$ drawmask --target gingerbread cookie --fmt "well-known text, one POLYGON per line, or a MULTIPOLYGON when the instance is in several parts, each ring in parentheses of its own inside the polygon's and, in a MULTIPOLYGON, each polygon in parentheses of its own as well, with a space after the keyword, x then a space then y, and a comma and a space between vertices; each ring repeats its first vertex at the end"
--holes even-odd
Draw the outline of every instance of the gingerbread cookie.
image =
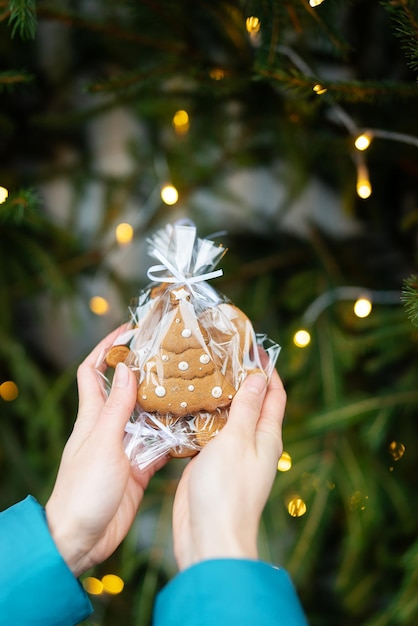
POLYGON ((159 334, 156 353, 149 356, 143 367, 143 376, 139 383, 137 396, 138 402, 145 411, 173 414, 177 416, 186 416, 201 411, 214 412, 217 408, 229 405, 236 391, 231 373, 223 368, 224 363, 219 363, 219 355, 210 348, 210 334, 196 317, 193 305, 190 302, 190 292, 182 287, 172 291, 170 295, 172 310, 168 311, 159 323, 158 330, 159 334))

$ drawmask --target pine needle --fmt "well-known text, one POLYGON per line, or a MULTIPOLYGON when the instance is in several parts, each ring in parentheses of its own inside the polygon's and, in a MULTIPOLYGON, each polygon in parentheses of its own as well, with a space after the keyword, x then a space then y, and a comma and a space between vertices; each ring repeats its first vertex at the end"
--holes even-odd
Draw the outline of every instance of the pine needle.
POLYGON ((9 12, 10 10, 9 25, 12 28, 11 33, 12 39, 17 33, 22 40, 34 39, 36 34, 37 22, 36 5, 35 0, 9 0, 9 12))
POLYGON ((407 314, 414 326, 418 327, 418 275, 411 275, 410 277, 404 280, 401 298, 401 301, 404 303, 407 314))

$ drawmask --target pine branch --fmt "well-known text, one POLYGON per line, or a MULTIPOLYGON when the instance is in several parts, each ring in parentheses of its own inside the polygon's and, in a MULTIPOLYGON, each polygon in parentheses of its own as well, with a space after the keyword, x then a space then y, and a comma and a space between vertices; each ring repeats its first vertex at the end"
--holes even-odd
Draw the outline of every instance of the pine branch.
POLYGON ((9 5, 10 15, 8 24, 11 28, 11 37, 13 38, 17 33, 22 40, 34 39, 36 33, 37 23, 36 5, 35 0, 10 0, 9 5))
POLYGON ((396 26, 395 30, 395 34, 402 42, 402 48, 409 59, 409 65, 414 71, 418 71, 418 13, 415 4, 415 0, 386 0, 382 3, 385 8, 391 15, 392 19, 396 26))
POLYGON ((23 189, 10 195, 4 203, 0 207, 0 224, 9 222, 13 222, 16 224, 20 224, 36 211, 39 205, 39 198, 36 192, 31 189, 23 189))
POLYGON ((404 280, 403 288, 401 297, 401 301, 404 303, 407 314, 414 326, 418 327, 418 275, 411 275, 410 277, 404 280))

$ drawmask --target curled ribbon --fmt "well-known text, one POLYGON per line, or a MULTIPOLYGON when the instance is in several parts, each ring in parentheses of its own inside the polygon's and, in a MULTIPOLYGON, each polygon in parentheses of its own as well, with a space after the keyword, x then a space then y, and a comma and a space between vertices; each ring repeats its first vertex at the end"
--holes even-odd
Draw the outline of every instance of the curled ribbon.
POLYGON ((151 254, 161 261, 162 265, 157 265, 151 266, 148 270, 147 275, 150 280, 159 282, 178 283, 184 283, 190 287, 194 283, 200 282, 215 278, 223 275, 223 270, 220 269, 197 275, 187 276, 172 264, 170 262, 159 250, 154 249, 151 254), (156 274, 168 269, 171 274, 169 275, 156 274))

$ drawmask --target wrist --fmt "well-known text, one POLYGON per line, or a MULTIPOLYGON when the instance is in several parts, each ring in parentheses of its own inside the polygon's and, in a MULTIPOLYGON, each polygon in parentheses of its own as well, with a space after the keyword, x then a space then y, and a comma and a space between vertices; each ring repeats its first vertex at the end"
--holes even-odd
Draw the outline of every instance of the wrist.
POLYGON ((57 549, 73 574, 77 578, 88 569, 92 566, 89 559, 90 547, 80 544, 80 533, 76 531, 70 522, 63 520, 63 516, 56 515, 52 507, 48 503, 45 508, 47 521, 49 530, 57 549))
POLYGON ((216 559, 246 559, 257 560, 259 557, 257 544, 256 540, 246 538, 245 540, 236 535, 228 536, 227 533, 214 537, 212 532, 210 535, 190 541, 187 545, 175 550, 176 561, 180 571, 185 569, 200 562, 216 559))

